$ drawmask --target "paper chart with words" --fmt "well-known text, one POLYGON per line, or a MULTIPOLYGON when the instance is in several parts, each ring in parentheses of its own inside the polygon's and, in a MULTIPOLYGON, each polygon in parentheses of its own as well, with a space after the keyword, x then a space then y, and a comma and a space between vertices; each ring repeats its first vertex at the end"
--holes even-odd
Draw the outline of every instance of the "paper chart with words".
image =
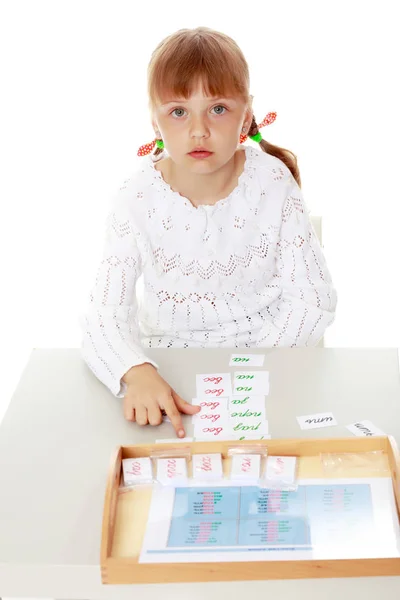
POLYGON ((232 485, 230 481, 222 479, 208 486, 194 481, 186 487, 161 487, 153 489, 148 521, 139 562, 147 563, 298 560, 393 557, 400 557, 400 534, 391 479, 387 478, 326 480, 319 479, 301 480, 296 491, 273 490, 252 486, 232 485))

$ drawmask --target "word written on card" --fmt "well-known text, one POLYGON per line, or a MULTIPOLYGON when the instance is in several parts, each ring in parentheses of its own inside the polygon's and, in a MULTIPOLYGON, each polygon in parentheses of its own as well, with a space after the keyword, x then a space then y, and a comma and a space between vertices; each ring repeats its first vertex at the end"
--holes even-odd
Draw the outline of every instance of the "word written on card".
POLYGON ((201 409, 200 413, 211 412, 220 412, 223 410, 227 410, 228 402, 228 398, 209 399, 201 400, 194 398, 191 403, 194 405, 200 406, 201 409))
POLYGON ((227 421, 219 421, 216 423, 204 423, 197 420, 194 423, 194 436, 196 440, 218 439, 222 439, 227 440, 231 438, 232 429, 230 423, 227 421))
POLYGON ((259 419, 254 419, 246 421, 244 419, 240 420, 231 419, 231 423, 232 433, 236 434, 249 433, 268 434, 268 421, 259 419))
POLYGON ((193 454, 192 461, 193 477, 200 480, 209 479, 221 479, 223 475, 222 459, 221 454, 215 453, 209 454, 193 454))
POLYGON ((371 421, 365 420, 346 426, 347 429, 357 436, 364 436, 368 437, 373 436, 386 436, 386 433, 385 433, 374 425, 371 421))
POLYGON ((247 372, 235 372, 233 379, 233 396, 269 395, 269 372, 265 371, 249 371, 247 372))
POLYGON ((254 367, 259 366, 263 366, 264 363, 265 355, 261 354, 232 354, 230 359, 229 366, 235 366, 239 364, 254 367))
POLYGON ((220 439, 227 440, 258 439, 269 438, 268 431, 268 421, 257 420, 251 423, 243 421, 234 422, 230 420, 221 420, 214 423, 201 422, 197 420, 194 423, 194 434, 195 440, 220 439))
POLYGON ((206 399, 223 397, 228 396, 232 396, 232 388, 230 374, 228 373, 220 373, 216 374, 196 374, 196 380, 197 398, 201 400, 206 399))
POLYGON ((327 412, 325 413, 321 413, 303 416, 297 417, 296 418, 302 430, 334 426, 338 425, 336 420, 331 412, 327 412))
POLYGON ((269 456, 267 459, 265 474, 265 479, 269 482, 280 482, 283 484, 294 484, 296 477, 296 471, 297 459, 296 457, 278 456, 269 456))
POLYGON ((225 420, 228 416, 228 398, 219 398, 218 399, 204 400, 193 399, 192 404, 200 406, 201 410, 192 417, 192 422, 196 424, 196 421, 212 423, 215 423, 221 419, 225 420))
POLYGON ((249 408, 253 410, 257 408, 263 407, 265 408, 265 395, 256 395, 250 396, 246 396, 234 396, 229 399, 229 406, 230 410, 236 407, 239 409, 244 407, 249 408))
POLYGON ((247 421, 252 420, 256 418, 265 420, 266 416, 265 405, 258 408, 253 409, 245 408, 241 409, 236 406, 232 407, 234 408, 230 407, 229 413, 230 419, 239 419, 247 421))
POLYGON ((216 412, 202 412, 198 413, 192 417, 192 422, 194 423, 198 422, 215 423, 221 420, 226 420, 228 415, 227 410, 216 412))
POLYGON ((176 485, 178 486, 187 484, 187 468, 186 459, 180 457, 176 458, 172 457, 163 459, 161 458, 157 459, 157 480, 164 485, 176 485))
POLYGON ((124 459, 123 458, 122 462, 124 481, 125 485, 144 482, 151 481, 153 477, 151 460, 147 456, 142 458, 124 459))
POLYGON ((261 454, 243 454, 241 455, 235 455, 232 457, 231 468, 231 479, 244 480, 256 480, 260 477, 261 454))

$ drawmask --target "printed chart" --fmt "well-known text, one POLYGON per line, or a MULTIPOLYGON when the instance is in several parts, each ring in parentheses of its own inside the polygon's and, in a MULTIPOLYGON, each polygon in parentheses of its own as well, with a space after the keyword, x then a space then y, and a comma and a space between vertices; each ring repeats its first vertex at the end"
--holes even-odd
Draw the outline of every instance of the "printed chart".
POLYGON ((146 532, 139 562, 192 562, 268 560, 295 560, 325 558, 355 558, 399 556, 399 528, 390 478, 365 480, 351 480, 334 483, 330 480, 303 480, 296 491, 269 490, 257 487, 220 485, 182 487, 174 489, 165 487, 154 489, 146 532))

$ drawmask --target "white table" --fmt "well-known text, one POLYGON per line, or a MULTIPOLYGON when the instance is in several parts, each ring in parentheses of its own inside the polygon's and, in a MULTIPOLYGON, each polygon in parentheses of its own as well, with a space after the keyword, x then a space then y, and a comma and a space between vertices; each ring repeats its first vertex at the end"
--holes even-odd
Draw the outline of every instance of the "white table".
MULTIPOLYGON (((102 586, 100 576, 99 561, 102 513, 106 478, 111 454, 116 446, 153 441, 157 438, 175 437, 170 424, 164 423, 158 428, 141 428, 124 420, 121 405, 92 374, 83 362, 78 349, 34 349, 0 427, 0 597, 38 597, 88 599, 188 600, 188 598, 214 600, 222 596, 230 599, 265 597, 275 594, 284 599, 308 600, 318 597, 328 600, 344 600, 361 596, 364 600, 381 597, 387 600, 400 599, 400 578, 335 579, 125 586, 102 586)), ((367 418, 400 441, 400 384, 397 349, 347 349, 301 348, 266 350, 265 368, 270 371, 270 394, 267 399, 267 413, 272 437, 338 436, 351 435, 344 425, 367 418), (336 427, 302 432, 294 416, 331 410, 340 424, 336 427)), ((160 371, 184 398, 189 399, 195 396, 195 373, 234 370, 228 364, 231 350, 154 350, 148 354, 160 364, 160 371)), ((187 435, 191 435, 191 424, 187 421, 187 435)))

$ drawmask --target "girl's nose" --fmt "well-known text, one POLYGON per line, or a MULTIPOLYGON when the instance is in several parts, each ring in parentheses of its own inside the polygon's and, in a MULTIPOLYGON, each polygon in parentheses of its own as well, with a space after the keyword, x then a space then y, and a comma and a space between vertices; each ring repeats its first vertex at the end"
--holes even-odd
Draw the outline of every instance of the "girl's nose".
POLYGON ((204 119, 200 118, 196 118, 191 121, 190 133, 192 137, 204 137, 208 135, 208 127, 204 119))

